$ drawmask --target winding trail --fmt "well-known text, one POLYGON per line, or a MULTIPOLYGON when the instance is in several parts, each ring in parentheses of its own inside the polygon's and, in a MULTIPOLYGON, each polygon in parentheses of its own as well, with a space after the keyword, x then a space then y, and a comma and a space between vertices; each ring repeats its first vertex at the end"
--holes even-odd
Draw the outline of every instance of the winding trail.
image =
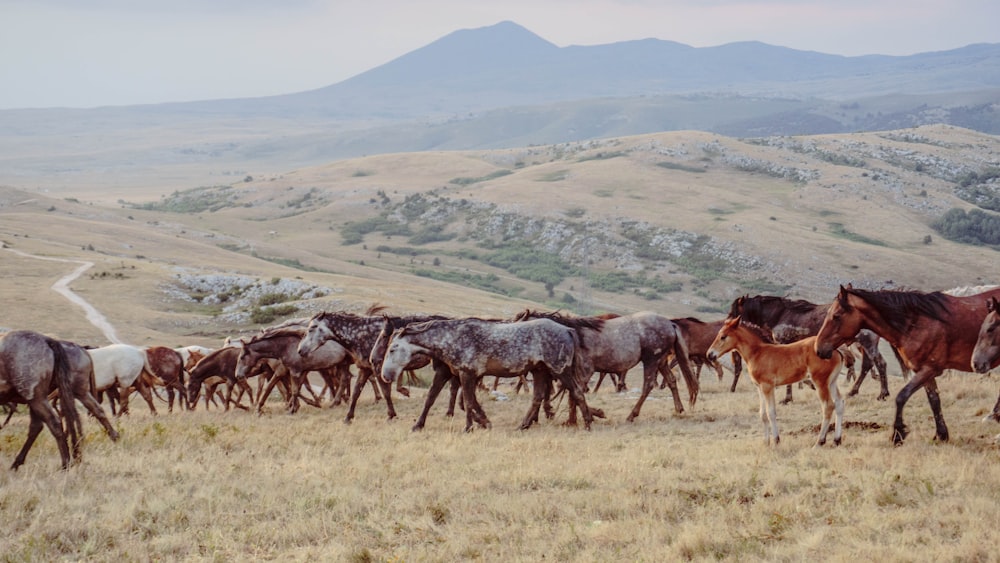
POLYGON ((102 332, 106 339, 115 344, 123 343, 117 336, 114 328, 103 314, 102 314, 88 302, 71 290, 68 285, 89 269, 94 266, 93 262, 32 255, 12 248, 5 249, 24 257, 50 261, 80 264, 75 270, 56 281, 51 287, 55 291, 73 303, 84 309, 88 321, 102 332))

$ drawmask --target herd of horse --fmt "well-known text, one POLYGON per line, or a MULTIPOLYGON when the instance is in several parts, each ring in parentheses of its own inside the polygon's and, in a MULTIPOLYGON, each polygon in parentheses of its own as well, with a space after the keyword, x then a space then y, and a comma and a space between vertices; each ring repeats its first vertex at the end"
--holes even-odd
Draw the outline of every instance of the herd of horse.
MULTIPOLYGON (((656 384, 670 388, 676 413, 685 412, 672 367, 679 367, 687 387, 689 408, 696 404, 701 366, 711 366, 722 379, 721 357, 731 353, 735 388, 743 363, 757 389, 765 442, 779 443, 775 390, 784 385, 790 401, 792 383, 810 382, 820 399, 822 419, 817 445, 823 445, 834 417, 834 444, 842 443, 844 404, 838 385, 840 370, 847 365, 850 378, 857 352, 862 358, 861 372, 848 396, 855 394, 868 371, 874 368, 881 385, 880 401, 889 396, 885 361, 879 351, 880 339, 889 343, 905 373, 913 374, 897 394, 892 441, 900 445, 908 433, 902 414, 910 395, 923 388, 933 413, 937 440, 948 441, 948 430, 942 414, 936 378, 945 370, 985 373, 1000 363, 1000 287, 962 298, 941 292, 858 289, 842 285, 832 303, 820 304, 774 296, 743 296, 735 299, 726 318, 709 323, 693 318, 672 319, 653 312, 586 317, 527 310, 510 319, 452 318, 439 315, 390 315, 377 306, 364 313, 325 312, 262 329, 258 334, 212 349, 195 346, 178 348, 114 345, 90 349, 29 330, 15 330, 0 336, 0 404, 27 405, 30 416, 28 438, 11 466, 19 468, 44 425, 56 439, 64 468, 79 459, 82 424, 74 403, 81 401, 114 441, 119 437, 96 397, 107 393, 113 414, 128 413, 128 394, 137 390, 155 414, 154 389, 165 387, 170 411, 177 391, 182 408, 194 409, 204 387, 206 407, 220 397, 224 407, 261 408, 277 386, 289 413, 297 412, 300 400, 319 407, 328 389, 334 405, 349 401, 345 422, 351 422, 362 390, 370 383, 377 397, 385 400, 388 418, 397 417, 391 399, 394 382, 398 392, 407 394, 402 374, 430 365, 434 374, 414 430, 424 428, 430 410, 446 384, 450 384, 449 416, 459 400, 466 415, 466 430, 492 425, 476 394, 484 377, 532 379, 532 401, 519 427, 525 430, 538 421, 541 411, 553 418, 552 400, 563 392, 568 399, 568 424, 576 424, 578 410, 586 428, 606 414, 586 403, 592 375, 610 375, 621 390, 627 372, 642 364, 642 391, 626 420, 633 421, 656 384), (315 372, 324 380, 323 391, 317 394, 306 375, 315 372), (256 394, 246 381, 258 376, 256 394), (241 404, 246 395, 252 407, 241 404)), ((988 418, 1000 422, 1000 397, 988 418)))

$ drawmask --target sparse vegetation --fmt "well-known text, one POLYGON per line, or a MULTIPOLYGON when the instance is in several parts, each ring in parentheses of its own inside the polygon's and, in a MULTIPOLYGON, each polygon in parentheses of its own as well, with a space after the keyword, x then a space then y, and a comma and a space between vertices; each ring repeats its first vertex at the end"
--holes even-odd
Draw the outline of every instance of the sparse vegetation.
POLYGON ((514 171, 503 169, 505 170, 499 170, 483 176, 477 177, 457 177, 449 180, 449 183, 461 186, 464 186, 491 180, 512 174, 514 171))
POLYGON ((187 213, 214 212, 229 207, 236 207, 237 192, 230 186, 210 186, 181 191, 175 191, 169 196, 163 196, 160 201, 140 204, 133 204, 121 201, 122 205, 127 205, 131 208, 152 211, 162 211, 174 213, 187 213))
POLYGON ((1000 245, 1000 215, 976 209, 968 211, 958 208, 952 208, 939 219, 933 223, 932 227, 946 239, 967 244, 996 246, 1000 245))
POLYGON ((657 166, 667 169, 695 173, 703 173, 707 171, 704 166, 699 167, 686 164, 667 161, 657 163, 657 166))
POLYGON ((836 222, 832 222, 828 224, 831 233, 836 237, 861 243, 879 246, 888 246, 883 241, 855 233, 846 229, 843 224, 836 222))

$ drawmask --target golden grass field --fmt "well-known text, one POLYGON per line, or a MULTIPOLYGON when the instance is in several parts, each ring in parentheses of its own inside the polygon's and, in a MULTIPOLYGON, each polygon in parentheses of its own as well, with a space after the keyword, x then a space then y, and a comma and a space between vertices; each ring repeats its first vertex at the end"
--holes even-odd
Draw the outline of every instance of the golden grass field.
MULTIPOLYGON (((6 524, 0 547, 6 561, 97 560, 489 561, 848 560, 909 561, 992 561, 1000 535, 995 525, 1000 467, 995 425, 978 422, 996 397, 996 379, 965 374, 941 376, 942 404, 953 438, 946 445, 932 441, 933 425, 923 394, 915 395, 906 412, 912 434, 904 445, 894 449, 888 439, 893 403, 875 401, 876 384, 867 382, 860 395, 847 400, 845 437, 842 446, 813 447, 820 417, 815 392, 798 388, 793 404, 777 406, 782 441, 776 448, 764 445, 755 392, 749 381, 741 381, 736 393, 728 393, 729 373, 721 384, 703 372, 701 397, 693 410, 675 416, 667 392, 656 390, 635 423, 623 422, 636 396, 602 389, 588 399, 609 414, 590 431, 562 427, 566 404, 560 403, 556 417, 524 431, 514 430, 529 401, 501 384, 510 401, 492 401, 480 395, 494 428, 464 433, 464 417, 444 418, 444 404, 437 405, 422 433, 409 431, 424 398, 420 388, 408 399, 396 397, 399 419, 386 422, 384 406, 365 391, 354 424, 343 425, 344 406, 321 410, 306 406, 296 415, 286 415, 275 401, 263 417, 240 411, 199 410, 151 416, 141 401, 117 425, 124 437, 112 444, 92 419, 87 421, 83 464, 60 472, 53 439, 45 432, 19 472, 0 471, 0 507, 6 524)), ((19 415, 0 435, 0 459, 11 460, 23 440, 27 418, 19 415)), ((897 391, 902 379, 891 375, 890 389, 897 391)), ((637 387, 639 375, 631 373, 630 386, 637 387)))
MULTIPOLYGON (((142 401, 132 398, 132 414, 116 422, 124 438, 114 444, 88 419, 83 464, 60 472, 54 440, 44 431, 19 472, 0 469, 0 559, 7 561, 95 560, 574 561, 763 560, 995 561, 1000 474, 999 425, 979 422, 998 399, 996 377, 951 373, 938 379, 951 442, 937 443, 924 393, 914 394, 905 411, 911 434, 902 447, 890 446, 893 401, 878 402, 875 382, 847 401, 844 445, 813 448, 820 416, 814 392, 797 389, 795 403, 777 408, 783 442, 773 449, 764 445, 755 389, 745 379, 734 394, 705 371, 698 404, 683 415, 673 415, 669 394, 657 389, 634 424, 623 422, 637 397, 603 388, 588 399, 609 414, 589 432, 561 427, 567 409, 525 432, 515 430, 529 403, 503 386, 509 402, 480 396, 494 428, 463 433, 464 419, 448 420, 437 405, 423 433, 409 432, 422 404, 423 389, 397 401, 398 421, 386 422, 384 406, 365 391, 354 424, 343 425, 344 407, 285 414, 275 399, 265 415, 199 410, 151 416, 142 401)), ((970 208, 952 194, 953 183, 927 172, 939 162, 988 165, 1000 151, 998 139, 951 126, 916 129, 920 143, 876 133, 793 139, 831 151, 864 149, 904 159, 870 157, 866 167, 838 165, 805 153, 697 132, 677 132, 558 147, 373 156, 298 170, 262 171, 245 162, 238 177, 223 176, 213 163, 144 169, 138 161, 124 174, 91 170, 34 178, 0 191, 0 328, 28 328, 83 344, 107 345, 107 336, 51 286, 86 261, 94 264, 69 287, 104 315, 123 341, 138 345, 220 345, 224 337, 253 334, 261 325, 224 321, 215 308, 173 298, 164 290, 181 274, 239 274, 263 280, 292 279, 332 288, 331 295, 299 303, 303 316, 324 308, 360 312, 377 302, 396 312, 509 317, 526 307, 556 309, 540 284, 517 280, 501 270, 453 258, 458 240, 437 246, 443 269, 491 274, 525 289, 515 298, 414 276, 412 259, 375 252, 376 245, 406 244, 401 237, 370 234, 363 245, 342 245, 339 225, 378 213, 371 201, 384 192, 395 201, 432 190, 533 216, 562 217, 568 209, 584 209, 586 219, 611 224, 629 219, 700 233, 762 260, 765 266, 748 274, 788 286, 787 295, 819 302, 832 299, 839 283, 932 290, 996 283, 1000 276, 995 250, 947 242, 928 226, 935 214, 954 206, 970 208), (135 209, 118 201, 140 203, 199 186, 205 177, 235 186, 239 205, 218 211, 183 214, 135 209), (821 178, 800 184, 734 168, 699 148, 708 145, 752 159, 817 171, 821 178), (486 176, 500 168, 514 173, 472 186, 455 187, 450 178, 486 176), (315 188, 319 204, 293 212, 288 203, 315 188), (705 167, 703 174, 658 167, 665 158, 705 167), (834 235, 830 223, 882 243, 871 244, 834 235), (585 160, 580 156, 621 150, 627 157, 585 160)), ((673 317, 695 315, 711 321, 731 299, 748 291, 740 280, 722 277, 698 284, 670 265, 650 267, 666 279, 683 281, 684 288, 651 302, 636 294, 593 291, 592 307, 617 313, 648 309, 673 317)), ((0 464, 9 464, 23 443, 28 419, 22 412, 0 432, 0 464)), ((892 396, 904 384, 888 351, 892 396)), ((595 269, 612 267, 618 255, 596 256, 595 269)), ((557 292, 579 291, 581 280, 569 278, 557 292)))

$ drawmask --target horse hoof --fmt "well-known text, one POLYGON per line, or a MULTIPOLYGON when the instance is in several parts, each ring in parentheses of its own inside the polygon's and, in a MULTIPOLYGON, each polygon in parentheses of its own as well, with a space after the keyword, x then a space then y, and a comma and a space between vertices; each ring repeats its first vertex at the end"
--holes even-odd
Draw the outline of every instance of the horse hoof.
POLYGON ((114 442, 118 441, 120 439, 120 435, 117 431, 113 431, 109 433, 109 438, 114 442))
POLYGON ((842 442, 842 438, 835 438, 834 441, 834 446, 840 446, 842 442))
POLYGON ((994 412, 982 418, 982 422, 989 422, 991 421, 996 422, 1000 422, 1000 412, 994 412))
POLYGON ((593 417, 597 418, 606 419, 606 415, 602 409, 592 408, 590 410, 593 417))

